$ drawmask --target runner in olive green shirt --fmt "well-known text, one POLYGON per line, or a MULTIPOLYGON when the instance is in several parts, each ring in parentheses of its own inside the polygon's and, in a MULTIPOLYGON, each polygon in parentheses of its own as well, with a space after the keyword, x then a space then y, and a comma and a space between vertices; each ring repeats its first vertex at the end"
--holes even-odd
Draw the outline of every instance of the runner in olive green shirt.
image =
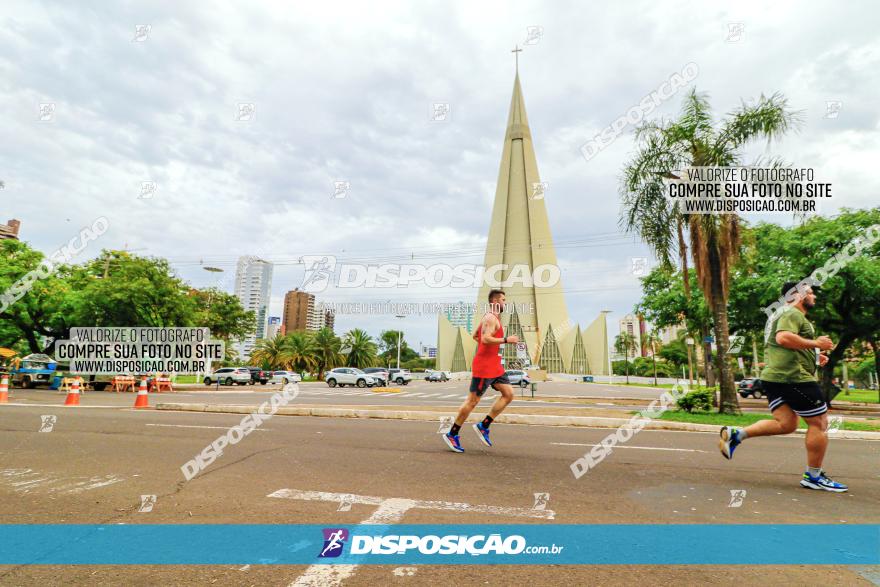
POLYGON ((743 429, 725 426, 721 430, 720 450, 725 458, 731 459, 737 446, 749 437, 789 434, 796 430, 799 417, 804 419, 808 427, 806 435, 807 469, 800 482, 803 487, 834 492, 844 492, 848 489, 846 485, 831 480, 821 468, 828 443, 827 430, 827 416, 828 406, 816 376, 817 368, 827 363, 828 358, 820 352, 830 350, 835 346, 828 336, 815 337, 815 329, 806 317, 806 312, 815 306, 817 296, 809 285, 787 282, 782 289, 782 295, 789 303, 769 317, 765 331, 765 367, 761 374, 761 383, 774 420, 762 420, 743 429))

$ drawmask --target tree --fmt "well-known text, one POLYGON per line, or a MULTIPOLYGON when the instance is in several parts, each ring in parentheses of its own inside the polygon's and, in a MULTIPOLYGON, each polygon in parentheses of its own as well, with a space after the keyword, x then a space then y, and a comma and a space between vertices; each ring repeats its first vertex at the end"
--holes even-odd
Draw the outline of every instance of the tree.
MULTIPOLYGON (((680 274, 667 267, 655 267, 647 276, 641 278, 643 293, 642 298, 635 308, 637 314, 644 316, 646 320, 657 328, 678 327, 683 325, 688 335, 698 338, 704 333, 708 333, 712 325, 712 320, 703 296, 689 296, 683 285, 690 282, 692 287, 697 287, 695 271, 690 271, 688 280, 684 280, 680 274)), ((710 380, 711 368, 709 364, 709 353, 704 345, 703 365, 706 381, 710 380)), ((682 348, 687 358, 687 349, 682 342, 682 348)))
MULTIPOLYGON (((694 166, 733 166, 741 164, 740 150, 748 143, 759 138, 774 139, 798 125, 801 117, 788 109, 786 99, 780 95, 762 96, 752 105, 743 104, 717 127, 713 126, 711 111, 707 97, 692 90, 685 98, 681 114, 677 120, 642 124, 635 134, 639 142, 636 155, 625 167, 621 191, 623 199, 622 223, 628 231, 637 232, 665 265, 669 265, 671 253, 677 248, 682 260, 682 275, 687 276, 686 255, 682 250, 685 242, 679 212, 665 197, 664 179, 677 179, 673 172, 694 166)), ((720 378, 721 399, 720 412, 735 413, 739 410, 732 369, 726 359, 729 342, 727 303, 731 267, 738 259, 740 244, 740 218, 735 214, 692 214, 685 217, 691 252, 699 285, 712 315, 717 348, 716 363, 720 378)))
POLYGON ((47 276, 34 279, 29 287, 21 287, 22 297, 12 294, 19 289, 12 287, 16 284, 24 284, 28 275, 34 277, 45 256, 24 242, 9 239, 0 241, 0 290, 4 295, 3 309, 0 313, 4 326, 2 330, 3 345, 32 353, 45 353, 49 350, 43 346, 40 336, 54 336, 59 332, 66 333, 66 304, 71 292, 67 279, 71 270, 70 266, 61 264, 54 266, 47 276))
POLYGON ((304 378, 306 374, 314 369, 318 366, 318 359, 316 355, 316 349, 311 333, 303 331, 295 331, 285 334, 286 344, 287 369, 298 372, 304 378))
POLYGON ((835 255, 852 252, 850 245, 856 239, 864 238, 869 228, 880 224, 880 207, 867 210, 842 210, 836 217, 814 217, 793 228, 785 228, 770 224, 759 224, 745 233, 752 243, 743 249, 746 254, 735 270, 736 278, 731 289, 730 306, 731 325, 736 328, 757 331, 762 343, 767 314, 763 310, 780 298, 780 286, 787 281, 800 281, 828 264, 840 264, 839 269, 817 289, 817 305, 808 313, 808 319, 816 325, 817 334, 829 334, 833 339, 836 347, 828 354, 829 360, 821 372, 821 382, 826 391, 830 389, 834 370, 850 347, 858 341, 870 344, 880 330, 880 244, 875 243, 845 262, 834 261, 835 255))
POLYGON ((251 364, 257 365, 261 365, 271 370, 286 369, 290 363, 290 355, 289 340, 285 335, 277 334, 273 339, 258 339, 250 356, 251 364))
POLYGON ((312 344, 315 355, 315 361, 317 369, 317 375, 318 379, 322 379, 325 371, 329 368, 331 369, 345 361, 345 356, 341 353, 342 343, 340 338, 336 336, 330 328, 324 327, 315 333, 312 338, 312 344))
POLYGON ((626 383, 629 384, 629 355, 630 351, 634 351, 636 347, 635 336, 627 332, 621 332, 615 339, 615 350, 620 353, 624 353, 626 361, 626 383))
POLYGON ((360 329, 354 329, 345 334, 343 341, 343 346, 347 352, 347 366, 361 368, 369 367, 375 365, 377 360, 377 345, 369 335, 364 331, 360 329))
MULTIPOLYGON (((210 328, 213 336, 227 341, 227 355, 232 352, 228 341, 241 338, 253 329, 254 321, 253 313, 245 311, 236 297, 215 289, 203 291, 191 288, 187 283, 175 276, 166 260, 134 256, 124 251, 103 251, 99 258, 79 265, 56 265, 46 276, 36 280, 22 297, 11 302, 0 315, 0 341, 6 346, 13 346, 21 351, 52 353, 52 344, 44 345, 42 339, 68 339, 71 327, 136 327, 201 326, 210 328)), ((26 243, 13 240, 0 241, 0 291, 4 292, 43 262, 43 254, 30 248, 26 243)))
POLYGON ((657 373, 656 356, 659 348, 662 346, 660 337, 656 329, 654 329, 646 333, 643 341, 651 353, 654 381, 654 385, 657 386, 657 373))
POLYGON ((248 334, 254 331, 256 324, 255 312, 244 309, 238 297, 215 288, 208 288, 203 290, 191 289, 189 295, 195 306, 187 325, 209 328, 212 337, 225 340, 228 345, 231 341, 240 341, 248 334))
POLYGON ((398 344, 398 337, 400 337, 400 356, 401 364, 408 361, 418 358, 418 353, 409 347, 405 339, 402 335, 402 331, 396 330, 388 330, 380 332, 379 343, 379 352, 381 357, 385 364, 396 364, 398 344))

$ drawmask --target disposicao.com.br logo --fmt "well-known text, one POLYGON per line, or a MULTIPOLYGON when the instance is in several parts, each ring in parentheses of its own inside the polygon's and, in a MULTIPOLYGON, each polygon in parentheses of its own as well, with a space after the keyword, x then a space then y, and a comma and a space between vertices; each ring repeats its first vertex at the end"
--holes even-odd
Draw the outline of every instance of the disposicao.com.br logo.
MULTIPOLYGON (((545 546, 528 546, 525 538, 520 535, 512 535, 505 537, 499 534, 481 535, 428 535, 424 536, 414 535, 352 535, 350 539, 350 555, 405 555, 411 553, 425 555, 508 555, 531 554, 560 554, 564 547, 555 545, 545 546)), ((345 541, 349 538, 347 531, 343 529, 323 529, 324 545, 318 558, 337 557, 342 553, 345 541)))

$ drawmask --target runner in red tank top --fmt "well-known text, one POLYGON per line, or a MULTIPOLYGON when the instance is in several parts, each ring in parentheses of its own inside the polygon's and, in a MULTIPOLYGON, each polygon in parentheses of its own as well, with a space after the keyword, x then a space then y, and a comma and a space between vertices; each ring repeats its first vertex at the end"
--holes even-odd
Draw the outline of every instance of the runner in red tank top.
POLYGON ((500 392, 489 413, 482 421, 472 425, 480 440, 487 446, 492 446, 489 436, 489 426, 513 399, 513 390, 501 361, 500 347, 502 343, 518 343, 518 336, 505 337, 499 314, 504 310, 505 294, 500 290, 491 290, 488 297, 491 311, 484 315, 473 336, 477 343, 477 350, 472 363, 472 378, 469 395, 460 408, 457 416, 449 432, 442 437, 451 450, 458 452, 465 452, 460 443, 459 432, 461 427, 478 404, 486 390, 490 386, 500 392))

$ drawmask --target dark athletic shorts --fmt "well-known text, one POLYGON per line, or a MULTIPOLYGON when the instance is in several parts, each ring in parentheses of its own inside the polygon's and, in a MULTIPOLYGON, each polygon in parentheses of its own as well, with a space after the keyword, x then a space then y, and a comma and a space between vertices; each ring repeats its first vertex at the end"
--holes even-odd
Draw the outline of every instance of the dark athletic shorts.
POLYGON ((763 391, 766 396, 771 412, 783 404, 787 404, 796 414, 802 417, 809 417, 818 416, 828 411, 828 406, 821 388, 817 382, 788 383, 771 382, 762 380, 763 391))
POLYGON ((505 384, 510 385, 510 381, 505 373, 495 378, 488 378, 472 377, 470 388, 470 393, 476 393, 478 397, 482 397, 482 396, 488 388, 498 384, 505 384))

